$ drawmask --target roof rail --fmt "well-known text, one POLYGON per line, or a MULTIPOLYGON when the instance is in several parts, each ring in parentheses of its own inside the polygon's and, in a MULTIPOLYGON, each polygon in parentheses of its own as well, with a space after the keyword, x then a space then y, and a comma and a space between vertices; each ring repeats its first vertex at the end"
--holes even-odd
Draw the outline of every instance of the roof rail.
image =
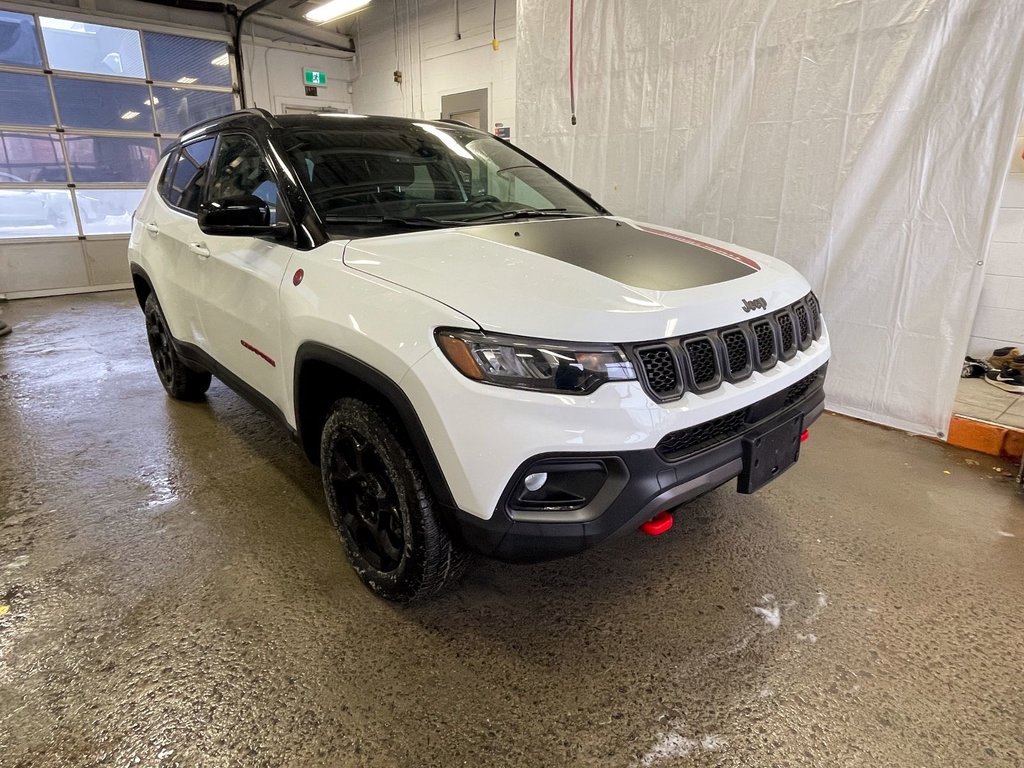
POLYGON ((273 115, 268 111, 262 108, 253 107, 234 111, 223 115, 205 120, 190 126, 182 132, 178 138, 179 142, 187 137, 212 125, 226 122, 230 122, 231 118, 241 117, 245 115, 261 118, 275 128, 280 127, 273 115))
POLYGON ((473 129, 481 130, 463 121, 449 118, 441 118, 436 122, 439 122, 456 125, 473 129))

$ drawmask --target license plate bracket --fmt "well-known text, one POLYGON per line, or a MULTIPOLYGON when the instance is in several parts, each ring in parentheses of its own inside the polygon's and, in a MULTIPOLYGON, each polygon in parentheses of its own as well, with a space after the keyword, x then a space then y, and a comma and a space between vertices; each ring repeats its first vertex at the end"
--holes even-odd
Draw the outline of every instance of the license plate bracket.
POLYGON ((778 425, 756 437, 743 439, 743 470, 739 476, 737 488, 738 492, 748 494, 755 492, 776 478, 798 461, 799 458, 803 428, 803 415, 798 415, 778 425))

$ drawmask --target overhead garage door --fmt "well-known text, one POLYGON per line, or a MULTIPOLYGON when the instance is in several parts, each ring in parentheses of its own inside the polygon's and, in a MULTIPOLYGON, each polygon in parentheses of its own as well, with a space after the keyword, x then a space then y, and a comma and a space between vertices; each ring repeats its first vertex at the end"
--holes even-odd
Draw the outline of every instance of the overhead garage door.
POLYGON ((226 41, 28 13, 0 11, 0 295, 116 284, 127 280, 123 251, 133 212, 163 146, 191 124, 235 109, 232 72, 226 41))

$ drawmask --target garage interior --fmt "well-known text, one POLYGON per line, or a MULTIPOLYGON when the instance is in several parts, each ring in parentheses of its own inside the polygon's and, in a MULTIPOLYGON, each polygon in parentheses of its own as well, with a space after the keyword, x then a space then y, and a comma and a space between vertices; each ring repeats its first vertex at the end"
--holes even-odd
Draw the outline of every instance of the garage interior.
POLYGON ((0 321, 12 330, 0 340, 0 760, 13 766, 174 765, 514 766, 1024 765, 1024 495, 1016 478, 1024 451, 1024 399, 961 375, 962 359, 1024 344, 1024 50, 1019 34, 1024 7, 1014 0, 953 4, 935 0, 753 0, 743 3, 600 0, 378 0, 317 24, 318 0, 225 4, 203 0, 0 0, 0 321), (125 252, 133 214, 162 151, 193 123, 249 106, 280 114, 334 112, 461 120, 508 139, 575 181, 615 214, 671 226, 774 255, 800 269, 820 298, 833 343, 826 406, 796 467, 752 497, 724 487, 678 510, 666 536, 628 536, 569 559, 523 567, 478 558, 459 588, 429 601, 396 607, 369 594, 346 563, 325 505, 319 472, 267 417, 218 381, 200 403, 170 401, 155 374, 125 252))

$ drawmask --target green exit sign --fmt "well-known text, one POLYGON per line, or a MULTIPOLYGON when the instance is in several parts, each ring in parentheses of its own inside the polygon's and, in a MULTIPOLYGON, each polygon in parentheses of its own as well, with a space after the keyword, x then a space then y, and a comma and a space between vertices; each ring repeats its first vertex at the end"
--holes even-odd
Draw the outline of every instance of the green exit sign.
POLYGON ((321 87, 327 87, 327 78, 325 72, 305 68, 303 71, 304 73, 304 83, 306 86, 321 87))

